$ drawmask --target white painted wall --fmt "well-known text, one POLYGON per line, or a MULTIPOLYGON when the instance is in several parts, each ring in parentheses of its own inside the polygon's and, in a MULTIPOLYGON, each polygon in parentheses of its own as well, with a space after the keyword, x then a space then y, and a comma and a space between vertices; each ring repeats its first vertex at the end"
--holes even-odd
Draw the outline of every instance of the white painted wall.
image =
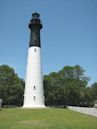
POLYGON ((91 115, 97 117, 97 108, 93 108, 83 107, 78 107, 72 106, 68 106, 68 109, 82 113, 89 115, 91 115))
POLYGON ((41 107, 45 107, 44 100, 44 96, 43 81, 42 69, 41 64, 41 48, 39 47, 34 46, 36 47, 30 47, 28 51, 28 55, 27 66, 26 73, 25 88, 24 101, 24 105, 22 106, 26 108, 41 107), (35 85, 35 90, 34 88, 35 85), (34 97, 35 95, 35 99, 34 97))

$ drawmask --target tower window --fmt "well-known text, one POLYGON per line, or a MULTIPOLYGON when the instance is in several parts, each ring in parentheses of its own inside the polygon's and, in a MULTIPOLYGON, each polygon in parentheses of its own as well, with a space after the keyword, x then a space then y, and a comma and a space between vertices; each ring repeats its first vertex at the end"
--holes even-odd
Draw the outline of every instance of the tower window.
POLYGON ((36 86, 34 84, 33 90, 36 90, 36 86))
POLYGON ((37 97, 33 96, 33 100, 36 100, 36 98, 37 97))
POLYGON ((35 47, 34 52, 36 52, 36 48, 35 47))

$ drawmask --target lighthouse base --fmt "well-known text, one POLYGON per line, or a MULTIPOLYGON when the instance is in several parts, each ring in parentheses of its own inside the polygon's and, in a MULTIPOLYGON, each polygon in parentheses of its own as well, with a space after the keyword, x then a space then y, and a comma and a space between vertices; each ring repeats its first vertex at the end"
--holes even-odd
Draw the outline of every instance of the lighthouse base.
POLYGON ((42 108, 46 108, 46 106, 44 105, 37 105, 31 106, 27 105, 29 106, 24 106, 21 108, 28 109, 37 109, 37 108, 41 109, 42 108))

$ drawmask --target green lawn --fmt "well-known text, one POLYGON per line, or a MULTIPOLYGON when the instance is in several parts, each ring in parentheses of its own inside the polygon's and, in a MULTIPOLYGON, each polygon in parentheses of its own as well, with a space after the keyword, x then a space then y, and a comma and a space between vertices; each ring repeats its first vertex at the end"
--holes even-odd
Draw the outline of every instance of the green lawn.
POLYGON ((71 111, 67 109, 49 108, 51 109, 19 109, 13 108, 11 109, 4 109, 1 111, 0 112, 0 129, 97 129, 97 118, 95 117, 90 116, 75 112, 71 111))

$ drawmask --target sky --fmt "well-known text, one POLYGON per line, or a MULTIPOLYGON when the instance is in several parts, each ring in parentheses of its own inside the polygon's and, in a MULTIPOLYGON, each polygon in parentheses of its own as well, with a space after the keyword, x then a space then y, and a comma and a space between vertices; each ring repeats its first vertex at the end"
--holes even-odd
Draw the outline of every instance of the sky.
POLYGON ((42 55, 42 59, 43 75, 48 74, 47 75, 52 72, 57 72, 63 68, 63 67, 68 65, 70 66, 79 65, 86 71, 85 75, 89 76, 92 79, 89 81, 89 85, 94 84, 92 83, 97 82, 97 0, 0 0, 0 65, 5 64, 6 64, 14 68, 16 73, 20 76, 19 77, 24 79, 25 81, 26 72, 26 68, 28 49, 30 36, 30 31, 28 27, 28 25, 30 21, 32 13, 37 12, 41 15, 40 16, 43 26, 43 28, 41 31, 41 37, 42 55))

